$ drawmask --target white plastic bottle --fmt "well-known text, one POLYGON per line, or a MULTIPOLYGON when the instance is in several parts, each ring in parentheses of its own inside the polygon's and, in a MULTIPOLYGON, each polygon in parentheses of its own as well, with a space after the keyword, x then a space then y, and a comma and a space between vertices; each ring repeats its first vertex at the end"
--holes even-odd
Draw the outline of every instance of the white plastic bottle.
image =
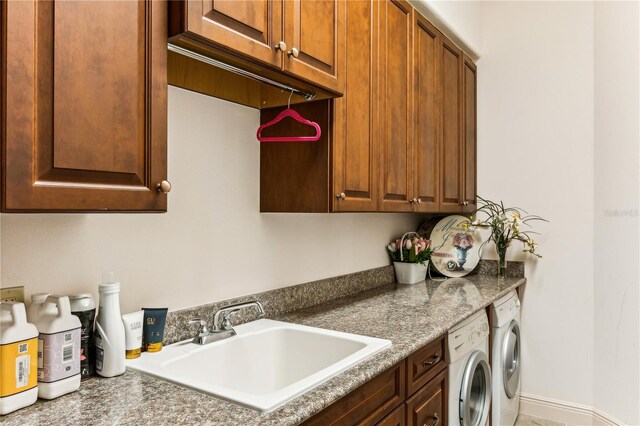
POLYGON ((39 333, 38 342, 38 398, 52 399, 77 390, 80 386, 81 377, 80 364, 81 332, 81 322, 76 316, 71 314, 69 298, 65 296, 56 296, 52 295, 47 297, 45 301, 40 308, 40 314, 36 325, 39 333))
POLYGON ((120 283, 116 281, 114 272, 103 273, 103 283, 99 287, 99 308, 95 328, 96 364, 96 373, 101 376, 106 377, 113 377, 123 374, 125 370, 125 331, 121 316, 119 301, 120 283))
POLYGON ((24 304, 19 302, 0 302, 0 362, 2 373, 0 377, 0 415, 4 415, 35 403, 38 397, 37 374, 38 331, 34 325, 27 322, 24 304))
MULTIPOLYGON (((28 306, 26 311, 27 315, 27 321, 33 324, 37 323, 40 313, 40 309, 46 299, 49 295, 49 293, 35 293, 31 295, 31 302, 28 306)), ((55 312, 55 307, 53 307, 53 308, 55 312)))

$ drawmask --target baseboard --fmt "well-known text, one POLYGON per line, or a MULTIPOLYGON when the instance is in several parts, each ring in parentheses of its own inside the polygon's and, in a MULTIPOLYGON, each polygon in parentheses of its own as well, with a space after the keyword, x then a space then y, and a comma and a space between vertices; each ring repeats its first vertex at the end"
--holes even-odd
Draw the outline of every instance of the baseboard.
POLYGON ((526 415, 551 420, 569 425, 584 426, 618 426, 623 425, 623 423, 607 414, 600 411, 589 406, 535 395, 525 394, 521 394, 520 407, 520 412, 526 415))

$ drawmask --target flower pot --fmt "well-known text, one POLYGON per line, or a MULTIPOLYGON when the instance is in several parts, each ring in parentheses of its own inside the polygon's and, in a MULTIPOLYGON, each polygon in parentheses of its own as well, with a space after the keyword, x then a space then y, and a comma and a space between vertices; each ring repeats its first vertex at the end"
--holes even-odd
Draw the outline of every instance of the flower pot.
POLYGON ((428 270, 429 262, 424 265, 419 263, 414 263, 394 262, 394 266, 396 277, 397 282, 403 284, 414 284, 425 280, 427 271, 428 270))

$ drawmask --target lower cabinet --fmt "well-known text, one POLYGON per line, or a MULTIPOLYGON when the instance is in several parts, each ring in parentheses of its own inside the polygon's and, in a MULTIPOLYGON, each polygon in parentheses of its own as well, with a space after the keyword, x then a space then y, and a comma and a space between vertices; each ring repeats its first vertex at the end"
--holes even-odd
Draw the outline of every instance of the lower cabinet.
POLYGON ((406 408, 406 426, 425 426, 447 425, 447 376, 447 370, 445 369, 408 399, 405 404, 406 408))
POLYGON ((431 426, 447 424, 447 380, 446 337, 442 337, 418 350, 405 359, 369 381, 303 423, 305 425, 341 425, 345 426, 362 425, 395 426, 431 426))

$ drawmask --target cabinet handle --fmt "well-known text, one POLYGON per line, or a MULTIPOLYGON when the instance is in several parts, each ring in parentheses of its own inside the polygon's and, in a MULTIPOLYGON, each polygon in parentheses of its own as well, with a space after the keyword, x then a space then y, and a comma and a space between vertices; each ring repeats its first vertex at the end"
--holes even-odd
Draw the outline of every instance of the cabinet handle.
POLYGON ((340 200, 345 200, 346 198, 346 196, 344 192, 343 192, 339 194, 338 193, 337 198, 340 200))
POLYGON ((165 180, 161 181, 163 182, 157 184, 156 186, 156 190, 159 192, 165 193, 166 194, 170 192, 172 188, 172 186, 169 181, 165 180))
POLYGON ((434 415, 432 416, 435 421, 430 425, 426 423, 422 426, 437 426, 439 424, 440 420, 438 413, 434 413, 434 415))
POLYGON ((276 51, 280 51, 282 52, 286 51, 287 47, 285 42, 283 41, 281 41, 275 45, 274 48, 276 51))
POLYGON ((299 50, 295 48, 292 48, 291 50, 287 52, 287 54, 289 57, 293 56, 294 58, 298 58, 299 54, 299 50))
POLYGON ((432 366, 433 365, 440 361, 440 355, 435 355, 426 360, 422 363, 424 367, 432 366))

